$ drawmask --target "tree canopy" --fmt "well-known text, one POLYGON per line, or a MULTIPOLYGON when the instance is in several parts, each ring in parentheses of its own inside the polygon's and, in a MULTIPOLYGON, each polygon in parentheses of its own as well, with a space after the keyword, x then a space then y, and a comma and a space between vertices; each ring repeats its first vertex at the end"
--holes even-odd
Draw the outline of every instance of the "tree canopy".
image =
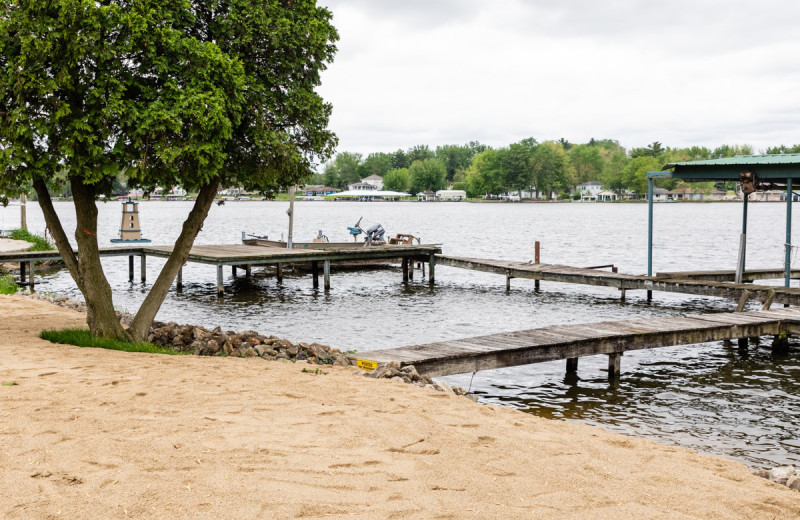
POLYGON ((1 0, 0 31, 0 191, 13 192, 28 182, 33 184, 48 225, 69 270, 87 301, 89 326, 95 335, 125 336, 113 312, 111 292, 97 254, 97 196, 108 193, 119 172, 125 172, 129 185, 151 189, 176 185, 200 193, 170 257, 126 334, 141 339, 151 324, 206 215, 219 185, 235 185, 267 193, 306 178, 316 163, 332 154, 337 139, 327 127, 331 109, 315 92, 322 71, 333 58, 337 34, 331 23, 331 13, 311 0, 272 0, 256 3, 245 0, 184 0, 176 3, 153 0, 1 0), (70 185, 78 220, 75 239, 82 254, 75 256, 50 200, 48 185, 59 180, 70 185))

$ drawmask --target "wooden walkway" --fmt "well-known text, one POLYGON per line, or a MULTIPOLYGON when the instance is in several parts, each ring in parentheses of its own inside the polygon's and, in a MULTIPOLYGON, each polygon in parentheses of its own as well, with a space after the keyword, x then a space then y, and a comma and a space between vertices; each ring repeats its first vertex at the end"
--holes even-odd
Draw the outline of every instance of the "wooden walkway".
MULTIPOLYGON (((722 282, 735 280, 736 272, 733 270, 705 270, 702 271, 662 272, 656 274, 656 278, 672 278, 722 282)), ((744 272, 742 277, 743 281, 750 282, 758 280, 780 279, 784 279, 785 273, 784 269, 751 269, 744 272)), ((796 279, 800 278, 800 270, 790 270, 790 279, 796 279)))
MULTIPOLYGON (((361 260, 366 261, 374 260, 397 259, 402 261, 404 281, 409 279, 409 266, 413 261, 430 262, 429 283, 434 283, 434 255, 441 252, 441 245, 398 245, 365 247, 356 245, 351 249, 326 250, 322 249, 288 249, 238 244, 225 244, 223 245, 196 245, 192 248, 186 262, 213 265, 217 267, 217 288, 219 295, 224 292, 222 270, 224 266, 231 266, 235 275, 237 268, 244 268, 249 275, 251 266, 276 265, 279 280, 282 276, 282 265, 286 263, 307 263, 311 265, 314 288, 319 287, 319 264, 322 263, 325 290, 330 289, 330 267, 332 262, 361 260)), ((131 246, 100 248, 100 257, 119 256, 129 256, 129 280, 134 281, 134 258, 139 256, 141 265, 141 280, 146 282, 146 260, 148 256, 165 258, 170 256, 174 246, 131 246)), ((35 261, 60 260, 62 256, 56 251, 42 251, 40 252, 22 252, 0 253, 0 263, 11 262, 20 264, 21 282, 25 284, 25 266, 30 265, 30 285, 33 286, 33 268, 35 261)), ((178 287, 182 287, 182 269, 177 278, 178 287)))
POLYGON ((777 334, 800 332, 800 309, 778 309, 767 311, 694 315, 670 318, 655 318, 555 326, 405 347, 364 352, 360 357, 379 365, 395 361, 402 366, 413 365, 419 373, 434 377, 550 361, 567 359, 567 371, 576 371, 578 357, 602 354, 609 355, 609 378, 619 374, 620 356, 626 351, 777 334))
POLYGON ((512 278, 525 278, 537 280, 586 285, 612 287, 624 290, 645 290, 719 297, 739 300, 744 296, 762 301, 772 301, 785 304, 800 305, 800 289, 750 284, 736 284, 728 282, 681 278, 653 277, 608 272, 594 269, 552 264, 541 264, 436 255, 436 262, 440 265, 505 275, 508 283, 512 278))

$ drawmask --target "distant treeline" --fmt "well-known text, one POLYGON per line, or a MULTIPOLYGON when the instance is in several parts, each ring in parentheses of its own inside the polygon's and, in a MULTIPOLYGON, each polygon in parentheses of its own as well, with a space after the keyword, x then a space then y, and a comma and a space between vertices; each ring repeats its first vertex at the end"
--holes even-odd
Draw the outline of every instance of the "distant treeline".
MULTIPOLYGON (((722 145, 712 150, 706 147, 670 148, 657 141, 643 147, 628 150, 612 139, 591 140, 587 143, 575 144, 563 139, 539 142, 532 137, 502 148, 492 148, 477 142, 460 145, 437 146, 434 151, 425 144, 391 153, 373 153, 364 157, 361 153, 341 152, 325 165, 324 173, 316 175, 308 182, 343 188, 368 176, 377 175, 383 178, 384 189, 407 192, 434 191, 448 187, 465 190, 471 198, 506 193, 510 191, 532 191, 537 198, 568 197, 576 185, 589 181, 602 181, 605 188, 619 193, 630 191, 641 194, 647 191, 646 172, 661 170, 666 163, 753 154, 751 145, 722 145)), ((789 147, 781 145, 766 149, 769 154, 800 153, 800 144, 789 147)), ((675 179, 658 180, 659 186, 669 189, 675 188, 675 179)))

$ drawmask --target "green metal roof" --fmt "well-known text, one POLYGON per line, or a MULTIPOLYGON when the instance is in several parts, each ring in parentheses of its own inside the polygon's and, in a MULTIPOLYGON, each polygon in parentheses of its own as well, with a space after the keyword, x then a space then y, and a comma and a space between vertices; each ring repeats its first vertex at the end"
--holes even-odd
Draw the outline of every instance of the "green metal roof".
POLYGON ((701 181, 732 180, 738 180, 742 171, 748 170, 754 172, 758 179, 769 179, 774 183, 779 184, 789 178, 800 179, 800 153, 790 154, 750 155, 717 159, 681 162, 666 164, 661 170, 674 169, 672 176, 679 179, 701 181))

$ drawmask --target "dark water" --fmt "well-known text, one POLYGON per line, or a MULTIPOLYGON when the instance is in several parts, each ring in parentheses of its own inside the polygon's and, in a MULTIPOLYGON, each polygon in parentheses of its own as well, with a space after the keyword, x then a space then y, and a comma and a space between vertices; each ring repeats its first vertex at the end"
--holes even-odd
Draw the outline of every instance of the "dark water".
MULTIPOLYGON (((157 318, 237 330, 252 329, 301 341, 319 341, 347 350, 367 350, 568 323, 729 311, 736 305, 726 300, 656 293, 651 304, 636 292, 628 292, 627 303, 620 303, 617 290, 547 283, 536 294, 532 281, 516 280, 507 294, 503 277, 437 266, 437 285, 431 289, 418 273, 413 284, 404 286, 398 269, 333 273, 331 293, 313 291, 309 277, 287 276, 282 284, 259 270, 251 280, 226 275, 226 298, 220 303, 216 297, 214 267, 191 264, 184 269, 185 292, 170 294, 157 318)), ((541 416, 580 421, 736 459, 758 468, 800 462, 800 442, 793 433, 800 425, 798 344, 783 354, 773 354, 767 339, 744 352, 715 343, 625 353, 621 380, 611 384, 606 378, 606 356, 581 358, 577 377, 566 379, 563 361, 449 377, 449 382, 471 387, 484 401, 516 407, 541 416)), ((333 240, 348 240, 346 228, 363 215, 365 224, 382 223, 390 235, 405 231, 422 237, 425 242, 442 243, 445 254, 520 260, 532 260, 534 240, 542 242, 542 261, 582 266, 616 263, 622 272, 646 272, 647 205, 640 204, 525 204, 304 202, 296 204, 295 240, 310 240, 320 228, 333 240)), ((655 271, 734 268, 741 220, 739 204, 661 204, 655 206, 655 271)), ((286 202, 231 202, 213 207, 197 243, 237 243, 243 231, 278 238, 287 231, 286 202)), ((781 267, 783 260, 785 209, 784 204, 750 204, 748 267, 781 267)), ((140 207, 143 230, 157 244, 168 244, 176 237, 191 203, 146 201, 140 207)), ((148 286, 127 281, 127 258, 104 259, 118 309, 136 310, 148 286)), ((50 274, 38 290, 80 298, 67 272, 50 274)), ((101 243, 115 236, 120 217, 120 204, 110 203, 101 206, 101 243)), ((38 207, 31 205, 28 213, 31 230, 42 232, 44 225, 38 207)), ((75 224, 69 203, 57 205, 70 233, 75 224)), ((0 215, 6 223, 17 222, 18 208, 5 208, 0 215)), ((156 259, 147 259, 150 283, 162 264, 156 259)))

